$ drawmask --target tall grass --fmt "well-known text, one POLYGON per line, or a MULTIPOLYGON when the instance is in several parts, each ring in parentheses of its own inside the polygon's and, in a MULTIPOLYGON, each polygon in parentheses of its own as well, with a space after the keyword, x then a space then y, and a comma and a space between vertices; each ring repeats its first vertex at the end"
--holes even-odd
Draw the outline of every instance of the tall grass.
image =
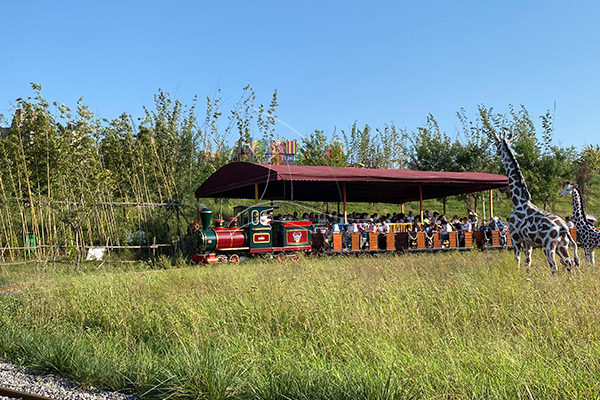
POLYGON ((221 267, 68 275, 57 274, 31 283, 28 290, 9 296, 0 296, 0 349, 5 357, 41 370, 59 372, 80 382, 138 394, 146 398, 390 399, 401 398, 455 399, 474 398, 591 398, 599 396, 600 354, 600 275, 594 270, 552 276, 542 254, 536 252, 531 272, 518 271, 509 252, 473 253, 320 259, 305 258, 296 263, 251 262, 221 267))

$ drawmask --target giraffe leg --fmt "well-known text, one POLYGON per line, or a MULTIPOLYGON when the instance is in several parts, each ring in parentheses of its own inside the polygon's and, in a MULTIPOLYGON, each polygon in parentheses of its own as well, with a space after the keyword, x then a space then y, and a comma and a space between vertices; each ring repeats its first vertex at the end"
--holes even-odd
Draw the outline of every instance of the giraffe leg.
POLYGON ((572 266, 576 264, 575 263, 570 257, 568 250, 568 243, 565 239, 565 241, 561 241, 556 250, 561 260, 561 262, 570 273, 572 266))
POLYGON ((519 242, 514 242, 514 246, 515 258, 517 261, 517 269, 520 269, 520 251, 521 243, 519 242))
POLYGON ((577 249, 578 247, 576 242, 571 235, 570 232, 567 232, 567 237, 569 241, 573 246, 574 256, 574 262, 576 266, 580 266, 580 262, 577 253, 577 249))
POLYGON ((525 259, 526 265, 526 269, 529 270, 530 268, 532 258, 531 258, 533 247, 532 245, 527 245, 525 251, 527 252, 525 253, 526 257, 525 259))
POLYGON ((544 252, 546 256, 551 268, 551 271, 554 275, 557 271, 557 266, 555 260, 555 255, 557 243, 556 241, 549 243, 544 247, 544 252))
POLYGON ((594 255, 594 248, 590 248, 590 258, 592 266, 594 266, 595 262, 594 255))
POLYGON ((591 252, 592 254, 592 249, 588 247, 584 247, 585 259, 586 264, 591 264, 592 262, 592 257, 591 252))

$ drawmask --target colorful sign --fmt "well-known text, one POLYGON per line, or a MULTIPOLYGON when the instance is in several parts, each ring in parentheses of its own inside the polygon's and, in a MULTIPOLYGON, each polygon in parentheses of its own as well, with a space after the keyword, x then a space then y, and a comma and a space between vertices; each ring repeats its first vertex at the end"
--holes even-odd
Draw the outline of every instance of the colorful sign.
POLYGON ((269 243, 271 239, 270 237, 270 233, 254 233, 253 236, 253 242, 256 243, 269 243))
POLYGON ((305 228, 304 230, 287 230, 286 235, 286 245, 299 245, 308 244, 308 232, 305 228))

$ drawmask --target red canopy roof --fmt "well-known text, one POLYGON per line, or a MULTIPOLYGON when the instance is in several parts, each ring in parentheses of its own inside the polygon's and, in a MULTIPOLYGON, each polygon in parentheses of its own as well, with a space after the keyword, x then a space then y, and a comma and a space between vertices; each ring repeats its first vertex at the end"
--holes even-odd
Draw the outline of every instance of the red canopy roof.
POLYGON ((452 195, 476 192, 508 185, 507 176, 487 173, 471 172, 443 172, 385 169, 370 169, 347 167, 270 165, 241 162, 235 162, 224 166, 211 175, 195 192, 196 198, 209 197, 236 198, 255 198, 255 183, 259 186, 259 198, 266 200, 274 199, 314 201, 343 201, 343 185, 346 184, 346 198, 348 202, 371 202, 400 203, 419 200, 419 185, 422 185, 423 198, 440 198, 452 195))

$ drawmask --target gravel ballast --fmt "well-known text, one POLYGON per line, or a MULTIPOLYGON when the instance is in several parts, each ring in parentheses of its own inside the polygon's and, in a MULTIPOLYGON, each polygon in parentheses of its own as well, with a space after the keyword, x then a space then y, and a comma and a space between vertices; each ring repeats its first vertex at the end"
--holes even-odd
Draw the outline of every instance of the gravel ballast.
MULTIPOLYGON (((116 400, 135 400, 136 396, 129 396, 116 392, 111 392, 103 391, 93 388, 84 389, 69 380, 52 375, 43 375, 27 372, 23 369, 11 364, 0 361, 0 387, 57 399, 66 400, 103 400, 107 399, 116 400)), ((0 396, 0 400, 10 399, 7 397, 0 396)))

